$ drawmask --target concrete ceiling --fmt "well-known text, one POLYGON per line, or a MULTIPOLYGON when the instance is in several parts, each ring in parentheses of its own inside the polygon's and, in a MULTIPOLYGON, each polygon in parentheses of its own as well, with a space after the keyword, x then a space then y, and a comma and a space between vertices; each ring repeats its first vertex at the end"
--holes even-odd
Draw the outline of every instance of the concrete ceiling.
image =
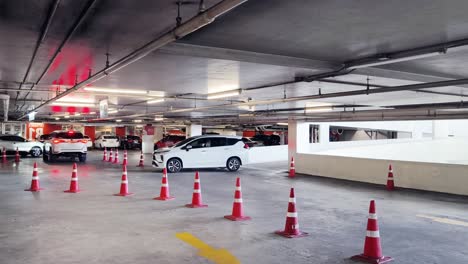
MULTIPOLYGON (((164 47, 90 85, 94 87, 162 92, 166 98, 164 102, 149 105, 147 96, 125 96, 114 93, 102 93, 79 91, 66 99, 71 102, 92 101, 97 104, 99 100, 108 98, 112 107, 119 110, 109 121, 117 119, 133 120, 137 118, 153 120, 155 116, 163 115, 167 121, 226 122, 234 123, 284 121, 289 117, 315 119, 324 114, 304 114, 304 108, 323 103, 334 105, 335 114, 351 109, 358 115, 360 110, 389 110, 395 106, 452 103, 456 106, 468 96, 466 85, 446 86, 413 91, 345 96, 318 99, 299 98, 313 95, 364 90, 367 80, 373 89, 465 78, 468 66, 468 48, 462 45, 448 49, 446 54, 342 72, 338 76, 312 82, 299 82, 298 78, 334 71, 342 68, 344 63, 382 54, 390 54, 468 38, 467 1, 433 1, 395 1, 380 3, 368 0, 358 1, 322 1, 278 0, 258 1, 250 0, 190 35, 164 47), (239 96, 206 101, 208 93, 243 88, 239 96)), ((0 1, 0 35, 5 37, 0 38, 0 91, 11 95, 10 119, 19 118, 44 101, 54 97, 56 89, 65 90, 105 67, 108 53, 109 64, 115 62, 176 25, 177 1, 138 1, 108 0, 82 1, 60 0, 46 35, 39 46, 29 72, 25 78, 36 45, 55 1, 19 1, 0 1), (88 6, 88 11, 75 31, 52 62, 47 72, 40 78, 57 49, 88 6)), ((182 1, 182 23, 198 13, 198 1, 182 1)), ((68 114, 54 112, 49 105, 38 109, 37 119, 51 120, 68 114)), ((442 115, 447 118, 465 117, 455 110, 442 115)), ((77 119, 95 121, 97 114, 77 117, 77 119)), ((418 114, 416 119, 435 118, 434 112, 427 115, 418 114)), ((203 1, 208 8, 221 1, 203 1)), ((402 119, 411 118, 404 113, 399 113, 402 119)), ((379 119, 377 114, 368 119, 379 119)))

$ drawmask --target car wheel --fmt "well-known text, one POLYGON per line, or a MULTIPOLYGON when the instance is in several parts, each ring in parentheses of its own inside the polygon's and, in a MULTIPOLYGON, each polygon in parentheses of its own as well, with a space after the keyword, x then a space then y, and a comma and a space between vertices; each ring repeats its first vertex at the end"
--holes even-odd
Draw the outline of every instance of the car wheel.
POLYGON ((230 157, 232 158, 229 158, 226 164, 226 166, 228 170, 233 172, 239 170, 239 169, 241 166, 241 162, 239 158, 235 157, 230 157))
POLYGON ((43 149, 43 160, 44 162, 48 162, 49 160, 49 156, 45 153, 45 149, 43 149))
POLYGON ((38 147, 33 147, 30 152, 30 155, 33 157, 39 157, 42 153, 41 149, 38 147))
POLYGON ((86 162, 87 156, 86 154, 80 154, 79 157, 78 156, 80 162, 82 163, 86 162))
POLYGON ((182 161, 180 159, 174 158, 172 158, 168 160, 167 165, 166 167, 168 172, 173 173, 179 172, 182 168, 182 161))
POLYGON ((49 161, 51 162, 55 162, 57 160, 57 156, 53 154, 49 154, 49 161))

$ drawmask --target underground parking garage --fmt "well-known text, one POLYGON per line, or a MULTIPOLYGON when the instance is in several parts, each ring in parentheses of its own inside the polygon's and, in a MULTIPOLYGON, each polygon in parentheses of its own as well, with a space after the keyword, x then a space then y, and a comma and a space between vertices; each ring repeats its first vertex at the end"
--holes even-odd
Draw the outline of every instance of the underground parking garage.
POLYGON ((192 1, 29 0, 0 2, 0 263, 235 263, 468 263, 468 116, 466 112, 468 24, 466 1, 356 1, 347 3, 335 1, 226 0, 192 1))

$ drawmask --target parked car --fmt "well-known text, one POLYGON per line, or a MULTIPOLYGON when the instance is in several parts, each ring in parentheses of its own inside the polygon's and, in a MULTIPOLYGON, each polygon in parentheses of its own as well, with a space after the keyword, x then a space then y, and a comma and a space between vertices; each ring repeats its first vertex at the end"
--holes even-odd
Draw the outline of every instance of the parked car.
POLYGON ((154 167, 166 167, 169 172, 173 173, 178 172, 183 168, 202 168, 225 167, 230 171, 237 171, 243 163, 247 163, 247 152, 249 148, 243 141, 241 137, 229 136, 204 135, 189 138, 179 142, 171 148, 162 150, 155 150, 152 163, 154 167))
POLYGON ((44 135, 40 135, 38 139, 39 142, 43 143, 50 135, 48 134, 42 134, 44 135))
POLYGON ((168 136, 167 136, 155 143, 154 148, 155 149, 159 149, 168 148, 172 147, 177 144, 177 143, 186 139, 186 137, 181 135, 170 135, 168 136))
POLYGON ((11 154, 16 153, 17 147, 21 156, 25 156, 30 155, 33 157, 39 157, 42 153, 43 143, 39 142, 29 141, 24 138, 20 136, 13 135, 9 135, 5 134, 6 135, 0 135, 0 149, 6 148, 7 154, 11 154))
POLYGON ((110 135, 104 134, 99 136, 95 139, 94 144, 95 148, 103 149, 104 148, 118 148, 120 144, 119 141, 118 137, 114 135, 110 135))
POLYGON ((84 137, 87 141, 87 146, 88 148, 92 148, 93 147, 93 143, 90 137, 86 135, 84 135, 84 137))
POLYGON ((43 152, 43 160, 46 162, 54 162, 60 157, 78 158, 80 162, 85 162, 87 157, 87 141, 84 137, 82 133, 75 131, 53 131, 44 143, 43 152))
POLYGON ((142 143, 140 136, 128 135, 127 136, 120 138, 120 148, 125 149, 141 149, 142 143))
POLYGON ((268 146, 275 145, 280 145, 280 136, 276 135, 256 135, 250 139, 253 141, 259 142, 258 143, 258 145, 268 146))
POLYGON ((245 144, 249 146, 249 148, 253 147, 259 144, 257 143, 259 142, 253 141, 249 138, 244 138, 246 137, 242 138, 242 140, 245 144))

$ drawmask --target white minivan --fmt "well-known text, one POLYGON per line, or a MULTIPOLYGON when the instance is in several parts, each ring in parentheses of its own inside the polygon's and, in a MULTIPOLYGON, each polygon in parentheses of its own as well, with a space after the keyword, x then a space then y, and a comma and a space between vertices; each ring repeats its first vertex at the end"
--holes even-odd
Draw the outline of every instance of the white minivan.
POLYGON ((247 154, 249 147, 243 142, 241 137, 231 136, 208 135, 191 137, 179 142, 171 148, 159 149, 154 151, 152 163, 154 167, 166 167, 168 172, 178 172, 183 168, 208 168, 225 167, 230 171, 237 171, 242 165, 247 163, 247 154))

